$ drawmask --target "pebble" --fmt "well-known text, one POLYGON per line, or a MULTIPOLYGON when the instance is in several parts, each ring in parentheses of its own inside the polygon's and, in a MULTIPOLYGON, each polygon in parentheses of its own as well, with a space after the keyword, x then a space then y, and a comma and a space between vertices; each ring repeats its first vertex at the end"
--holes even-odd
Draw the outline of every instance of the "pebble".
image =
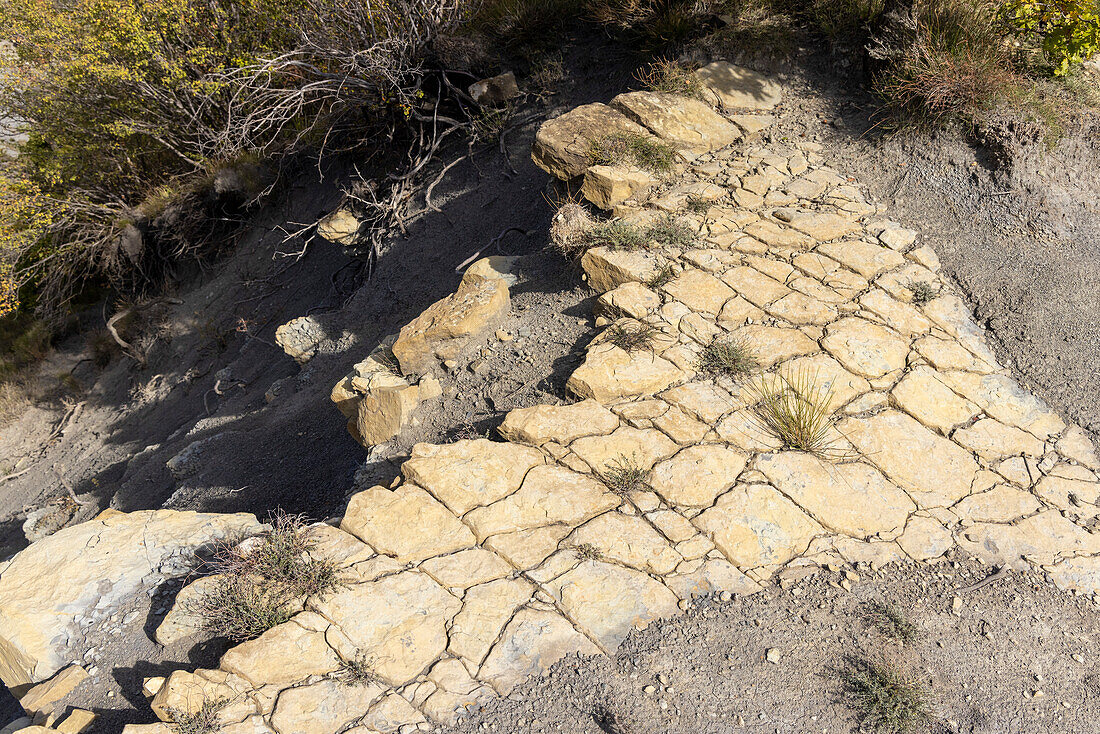
POLYGON ((961 598, 957 596, 952 598, 951 609, 952 613, 958 616, 963 606, 963 602, 961 598))
POLYGON ((1084 663, 1084 656, 1078 653, 1071 654, 1071 659, 1078 663, 1084 663))
POLYGON ((780 659, 780 653, 779 649, 775 648, 770 648, 766 651, 765 658, 769 663, 778 663, 780 659))
POLYGON ((657 687, 651 684, 647 685, 643 688, 643 692, 648 694, 652 694, 657 691, 657 687))
POLYGON ((665 674, 659 674, 657 677, 658 682, 663 685, 668 685, 669 680, 665 674))

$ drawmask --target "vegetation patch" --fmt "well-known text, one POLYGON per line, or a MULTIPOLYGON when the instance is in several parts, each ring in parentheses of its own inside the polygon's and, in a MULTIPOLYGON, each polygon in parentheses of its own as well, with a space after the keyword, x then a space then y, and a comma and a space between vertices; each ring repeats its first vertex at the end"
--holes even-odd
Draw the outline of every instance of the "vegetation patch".
POLYGON ((665 213, 648 226, 645 231, 646 239, 653 244, 659 247, 678 248, 688 248, 695 242, 695 234, 688 224, 671 213, 665 213))
POLYGON ((171 708, 168 712, 170 719, 169 727, 178 734, 213 734, 221 729, 220 712, 227 702, 223 699, 215 700, 209 699, 204 701, 200 707, 194 711, 183 711, 171 708))
POLYGON ((831 456, 832 430, 832 415, 829 409, 833 392, 818 385, 816 376, 804 371, 798 371, 784 379, 765 379, 749 389, 755 399, 753 410, 757 420, 767 433, 780 441, 783 448, 802 451, 821 457, 831 456))
POLYGON ((637 77, 646 89, 660 93, 671 93, 697 99, 704 100, 704 88, 692 69, 676 62, 665 59, 661 59, 652 63, 645 69, 637 73, 637 77))
POLYGON ((631 321, 627 323, 619 322, 614 323, 605 331, 605 340, 625 351, 630 352, 648 349, 652 349, 655 339, 660 332, 654 325, 646 322, 631 321))
POLYGON ((647 489, 650 471, 639 466, 633 457, 622 456, 606 464, 600 475, 601 480, 615 493, 624 495, 636 491, 647 489))
POLYGON ((898 608, 890 604, 882 602, 872 602, 865 608, 865 617, 875 628, 888 637, 905 642, 913 640, 917 635, 917 626, 905 616, 898 608))
POLYGON ((702 349, 697 360, 697 371, 716 376, 741 377, 750 373, 759 367, 758 360, 750 347, 742 341, 734 340, 721 340, 715 339, 702 349))
POLYGON ((927 692, 916 682, 909 679, 897 670, 885 663, 876 663, 864 660, 851 660, 847 669, 839 671, 845 700, 858 716, 862 730, 876 732, 880 734, 904 734, 927 722, 931 718, 927 692))
POLYGON ((611 165, 622 164, 633 165, 658 175, 668 174, 673 168, 676 158, 675 148, 660 139, 645 134, 627 133, 618 133, 590 141, 589 156, 592 165, 611 165))
POLYGON ((938 290, 932 284, 925 281, 910 281, 906 287, 910 290, 913 304, 919 306, 923 306, 938 296, 938 290))
POLYGON ((341 660, 340 666, 334 675, 336 679, 348 686, 382 685, 382 680, 374 671, 372 662, 366 654, 360 653, 355 658, 341 660))
POLYGON ((597 547, 590 543, 581 543, 571 547, 571 549, 577 557, 583 560, 601 560, 604 556, 597 547))
POLYGON ((582 251, 594 247, 603 247, 630 251, 642 249, 648 244, 647 231, 621 220, 606 220, 592 223, 577 239, 582 244, 578 249, 582 251))
POLYGON ((652 289, 657 290, 663 287, 669 283, 675 278, 677 274, 675 269, 671 263, 666 263, 656 270, 653 275, 645 281, 644 285, 652 289))

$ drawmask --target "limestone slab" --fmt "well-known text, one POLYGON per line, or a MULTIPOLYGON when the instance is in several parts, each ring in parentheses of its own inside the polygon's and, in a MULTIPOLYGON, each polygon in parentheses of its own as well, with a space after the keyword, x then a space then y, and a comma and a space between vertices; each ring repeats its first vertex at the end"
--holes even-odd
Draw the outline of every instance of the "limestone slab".
POLYGON ((770 564, 781 564, 805 551, 813 537, 824 530, 774 487, 759 484, 737 486, 720 497, 715 506, 698 515, 693 522, 699 529, 710 537, 721 552, 735 565, 744 570, 770 564))
POLYGON ((424 488, 458 515, 463 515, 474 507, 490 504, 516 490, 529 470, 544 463, 544 455, 536 449, 515 444, 494 442, 487 439, 461 440, 445 445, 416 444, 413 448, 411 458, 402 465, 402 471, 407 480, 424 488))
POLYGON ((771 77, 724 61, 716 61, 696 71, 697 77, 715 103, 728 108, 758 110, 771 110, 782 101, 782 86, 771 77))
POLYGON ((685 448, 670 459, 657 464, 650 475, 649 484, 667 502, 673 505, 687 507, 709 507, 720 494, 734 485, 747 464, 748 456, 741 452, 719 445, 699 445, 685 448))
POLYGON ((474 535, 452 512, 421 488, 411 484, 405 484, 393 490, 378 487, 360 492, 352 496, 341 524, 342 529, 360 538, 381 553, 392 556, 400 563, 413 563, 474 545, 474 535))
POLYGON ((592 162, 591 154, 593 143, 610 135, 621 134, 650 136, 648 131, 615 109, 600 103, 593 103, 578 107, 541 125, 538 129, 532 149, 532 160, 542 169, 559 179, 568 180, 582 175, 592 162))
POLYGON ((528 677, 542 673, 560 659, 570 654, 595 655, 601 651, 557 612, 532 609, 521 609, 513 618, 483 664, 477 677, 487 682, 501 695, 506 695, 519 683, 528 677))
POLYGON ((905 367, 909 349, 908 343, 895 332, 885 327, 858 317, 849 317, 836 322, 828 327, 822 346, 851 371, 869 378, 877 378, 905 367))
POLYGON ((650 130, 656 135, 676 147, 699 152, 707 152, 725 147, 741 137, 740 129, 703 102, 678 95, 648 91, 622 93, 612 100, 611 105, 650 130))
POLYGON ((661 575, 671 573, 683 559, 672 547, 648 522, 636 515, 630 516, 617 512, 608 512, 589 521, 575 530, 569 541, 571 545, 588 545, 594 547, 603 559, 615 561, 645 572, 661 575))
POLYGON ((956 426, 968 422, 982 411, 979 407, 956 394, 945 384, 936 371, 924 366, 918 366, 905 376, 891 391, 891 397, 898 406, 927 426, 946 434, 956 426))
POLYGON ((648 350, 628 352, 608 342, 600 342, 589 348, 584 362, 567 381, 567 388, 573 393, 583 398, 590 398, 605 404, 624 398, 657 393, 689 377, 680 367, 648 350))
POLYGON ((517 609, 528 602, 535 590, 533 584, 522 578, 510 579, 501 579, 471 588, 464 597, 462 610, 455 616, 450 632, 449 651, 467 661, 474 671, 479 667, 503 629, 517 609))

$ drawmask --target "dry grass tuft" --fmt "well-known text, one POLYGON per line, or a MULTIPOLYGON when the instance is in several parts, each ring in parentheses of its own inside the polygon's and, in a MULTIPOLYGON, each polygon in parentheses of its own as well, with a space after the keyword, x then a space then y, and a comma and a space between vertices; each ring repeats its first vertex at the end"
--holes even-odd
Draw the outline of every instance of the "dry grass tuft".
POLYGON ((695 240, 695 235, 690 226, 680 219, 670 213, 665 213, 648 226, 645 230, 645 240, 658 247, 686 248, 691 246, 695 240))
POLYGON ((0 426, 5 425, 18 417, 31 407, 32 402, 28 394, 26 385, 17 379, 0 381, 0 426))
POLYGON ((605 340, 625 351, 632 352, 652 348, 655 338, 661 332, 654 325, 644 322, 631 322, 634 324, 629 326, 621 322, 616 322, 605 331, 605 340))
POLYGON ((865 610, 865 618, 877 629, 890 638, 906 642, 914 639, 917 635, 917 626, 907 618, 901 611, 891 604, 880 602, 871 602, 865 610))
POLYGON ((720 341, 716 339, 702 349, 697 361, 697 371, 717 376, 723 375, 735 378, 747 375, 759 367, 759 362, 748 345, 740 341, 720 341))
POLYGON ((220 712, 227 702, 223 700, 205 700, 201 707, 194 711, 185 711, 174 709, 168 711, 170 719, 169 726, 177 734, 213 734, 221 729, 220 712))
POLYGON ((669 283, 676 277, 677 273, 675 269, 671 263, 665 263, 643 284, 656 291, 669 283))
POLYGON ((646 490, 650 471, 639 466, 633 457, 622 456, 606 465, 600 476, 603 482, 615 493, 624 495, 634 491, 646 490))
POLYGON ((355 658, 348 660, 341 660, 340 667, 333 676, 342 683, 348 686, 359 686, 378 685, 382 684, 382 679, 374 671, 372 661, 364 653, 360 653, 355 658))
POLYGON ((550 241, 556 249, 568 257, 575 257, 588 247, 588 233, 596 223, 585 207, 576 201, 567 200, 558 207, 552 221, 550 231, 550 241))
POLYGON ((670 145, 649 135, 622 133, 607 136, 590 142, 589 157, 593 165, 605 165, 626 164, 633 165, 658 175, 666 174, 672 170, 676 159, 676 150, 670 145))
POLYGON ((930 717, 930 711, 927 693, 917 682, 909 679, 886 663, 879 664, 864 660, 850 660, 848 669, 839 671, 839 677, 844 686, 844 698, 859 717, 861 731, 872 731, 881 734, 903 734, 928 721, 930 717))
POLYGON ((659 59, 648 66, 644 71, 639 71, 635 77, 649 90, 661 93, 671 93, 697 99, 704 100, 704 88, 692 69, 674 61, 663 59, 659 59))
POLYGON ((821 457, 831 455, 832 431, 832 415, 829 409, 833 394, 832 390, 821 388, 817 382, 817 376, 804 371, 798 371, 786 377, 786 384, 781 380, 764 380, 749 389, 750 395, 755 398, 754 415, 765 431, 781 442, 783 448, 802 451, 821 457))
POLYGON ((588 543, 581 543, 571 547, 571 549, 577 557, 583 560, 601 560, 603 556, 599 549, 595 545, 588 543))

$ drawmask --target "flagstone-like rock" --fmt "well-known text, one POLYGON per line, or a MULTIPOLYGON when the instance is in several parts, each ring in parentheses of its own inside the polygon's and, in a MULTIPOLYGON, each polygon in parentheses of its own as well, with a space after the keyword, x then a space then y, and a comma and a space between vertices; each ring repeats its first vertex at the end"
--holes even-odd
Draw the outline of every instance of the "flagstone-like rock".
POLYGON ((383 695, 385 689, 375 684, 350 684, 328 679, 310 685, 288 688, 280 694, 271 718, 272 727, 280 734, 328 734, 342 730, 365 713, 370 706, 383 695))
POLYGON ((999 483, 990 490, 966 497, 953 507, 952 511, 961 518, 975 522, 1009 522, 1034 513, 1043 508, 1033 494, 999 483))
POLYGON ((940 557, 954 545, 952 534, 938 521, 930 517, 915 516, 910 519, 904 531, 897 541, 901 548, 912 558, 919 561, 931 560, 940 557))
POLYGON ((698 269, 689 269, 682 272, 664 288, 669 295, 683 303, 693 310, 716 315, 721 311, 723 305, 736 294, 730 287, 717 278, 698 269))
POLYGON ((822 245, 817 251, 843 264, 862 276, 868 278, 901 265, 905 262, 904 257, 893 250, 869 243, 856 240, 850 240, 822 245))
POLYGON ((581 192, 585 199, 605 210, 610 210, 632 197, 645 193, 657 183, 657 179, 643 169, 621 165, 594 165, 585 170, 581 192))
POLYGON ((978 405, 992 417, 1008 425, 1018 427, 1042 439, 1061 432, 1067 425, 1038 398, 1022 389, 1015 381, 1006 375, 996 374, 983 375, 964 372, 945 372, 942 377, 953 389, 978 405))
POLYGON ((785 360, 819 351, 819 345, 799 330, 788 328, 757 325, 748 325, 733 331, 733 338, 741 341, 750 348, 760 364, 766 368, 785 360))
POLYGON ((720 551, 735 565, 742 569, 749 569, 764 565, 784 563, 807 549, 811 539, 823 529, 776 489, 768 485, 752 484, 736 487, 720 497, 715 505, 695 518, 693 523, 711 538, 720 551))
POLYGON ((515 570, 496 554, 482 548, 470 548, 455 553, 436 557, 422 563, 419 568, 430 576, 444 587, 464 589, 508 576, 515 570))
POLYGON ((857 317, 851 317, 835 322, 828 327, 821 345, 851 371, 869 378, 877 378, 905 367, 909 349, 907 342, 894 332, 885 327, 857 317))
POLYGON ((499 694, 506 695, 519 683, 528 677, 542 673, 561 658, 573 653, 588 655, 598 654, 600 650, 558 613, 533 609, 523 609, 515 615, 481 667, 479 678, 488 681, 499 694))
POLYGON ((979 407, 954 393, 942 380, 937 372, 926 367, 917 367, 903 378, 891 392, 891 397, 897 405, 924 424, 945 434, 949 433, 954 427, 969 421, 982 411, 979 407))
POLYGON ((955 432, 953 438, 956 442, 987 460, 996 461, 1011 456, 1022 455, 1041 457, 1046 451, 1045 444, 1030 434, 1019 429, 1006 426, 992 419, 987 418, 976 421, 973 425, 955 432))
POLYGON ((338 669, 341 661, 327 643, 324 632, 329 624, 312 612, 304 612, 290 621, 269 629, 258 638, 240 644, 226 652, 220 663, 221 668, 242 678, 257 688, 270 684, 285 686, 313 675, 324 675, 338 669))
POLYGON ((747 464, 748 458, 744 453, 718 445, 700 445, 686 448, 670 459, 655 466, 649 478, 649 484, 671 505, 685 507, 710 507, 717 496, 734 485, 747 464))
POLYGON ((1019 570, 1027 569, 1026 560, 1043 565, 1055 563, 1062 558, 1085 554, 1094 555, 1100 552, 1100 535, 1090 533, 1054 510, 1046 510, 1010 525, 995 523, 978 523, 963 531, 957 543, 965 550, 978 555, 988 562, 998 564, 1006 563, 1019 570))
POLYGON ((857 538, 866 538, 873 535, 893 535, 901 531, 910 513, 917 509, 913 501, 900 489, 888 481, 876 469, 860 463, 830 463, 806 453, 788 451, 760 456, 755 465, 775 487, 827 528, 857 538))
POLYGON ((698 152, 706 152, 725 147, 741 137, 739 128, 701 101, 678 95, 648 91, 622 93, 612 100, 611 105, 674 146, 698 152))
POLYGON ((571 449, 597 473, 603 473, 624 463, 645 470, 650 469, 657 461, 670 457, 678 451, 680 447, 658 430, 644 430, 631 427, 623 427, 606 436, 596 436, 579 439, 571 445, 571 449))
POLYGON ((978 466, 969 453, 952 442, 933 433, 908 415, 895 411, 887 411, 877 415, 861 419, 844 419, 838 426, 842 434, 849 439, 867 461, 881 469, 886 475, 909 493, 921 508, 950 506, 969 493, 978 466))
POLYGON ((831 395, 827 405, 828 410, 834 410, 871 389, 867 380, 844 369, 835 359, 825 354, 817 354, 792 360, 782 365, 779 372, 790 384, 796 386, 811 385, 825 395, 831 395))
POLYGON ((1068 513, 1088 518, 1094 517, 1100 514, 1100 485, 1092 474, 1083 469, 1083 475, 1058 476, 1053 474, 1043 477, 1033 489, 1037 495, 1056 507, 1068 513))
POLYGON ((547 121, 539 127, 532 149, 532 159, 537 165, 548 173, 562 180, 568 180, 582 175, 592 162, 593 144, 606 137, 616 135, 640 135, 652 138, 646 129, 611 107, 597 102, 578 107, 560 116, 547 121))
POLYGON ((449 651, 466 661, 471 670, 477 670, 515 611, 528 602, 536 588, 524 578, 502 579, 471 588, 464 597, 462 610, 455 616, 450 632, 449 651))
POLYGON ((782 87, 770 77, 760 73, 722 61, 716 61, 696 71, 696 76, 715 103, 728 108, 758 110, 772 110, 782 99, 782 87))
POLYGON ((574 394, 606 404, 622 398, 655 394, 690 377, 679 366, 648 350, 626 351, 610 343, 602 342, 590 347, 582 366, 576 370, 567 382, 567 388, 574 394))
POLYGON ((596 548, 602 559, 615 561, 649 573, 660 575, 670 574, 683 559, 653 527, 639 516, 630 516, 615 512, 609 512, 595 518, 577 529, 570 538, 571 546, 586 545, 596 548))
POLYGON ((178 670, 169 676, 150 703, 153 712, 163 721, 174 721, 177 717, 199 712, 208 701, 220 702, 216 717, 220 725, 237 723, 260 712, 254 699, 248 695, 251 687, 246 681, 230 673, 219 670, 198 669, 193 672, 178 670))
POLYGON ((416 444, 412 451, 412 457, 402 465, 402 472, 407 480, 424 488, 460 517, 474 507, 490 504, 518 489, 529 470, 545 462, 543 454, 536 449, 522 445, 494 442, 487 439, 474 439, 443 445, 416 444))
POLYGON ((774 211, 774 216, 788 225, 821 242, 831 241, 859 231, 861 226, 850 217, 831 212, 819 212, 789 208, 782 208, 774 211))
POLYGON ((400 563, 413 563, 471 546, 475 541, 473 534, 458 518, 421 488, 411 484, 405 484, 393 490, 377 487, 353 495, 341 524, 341 529, 358 537, 381 553, 392 556, 400 563))
POLYGON ((369 583, 357 584, 312 603, 316 611, 338 626, 356 649, 337 650, 345 659, 352 658, 360 651, 370 659, 373 672, 392 685, 402 685, 424 671, 446 648, 448 640, 447 627, 463 604, 424 573, 404 572, 369 583))

